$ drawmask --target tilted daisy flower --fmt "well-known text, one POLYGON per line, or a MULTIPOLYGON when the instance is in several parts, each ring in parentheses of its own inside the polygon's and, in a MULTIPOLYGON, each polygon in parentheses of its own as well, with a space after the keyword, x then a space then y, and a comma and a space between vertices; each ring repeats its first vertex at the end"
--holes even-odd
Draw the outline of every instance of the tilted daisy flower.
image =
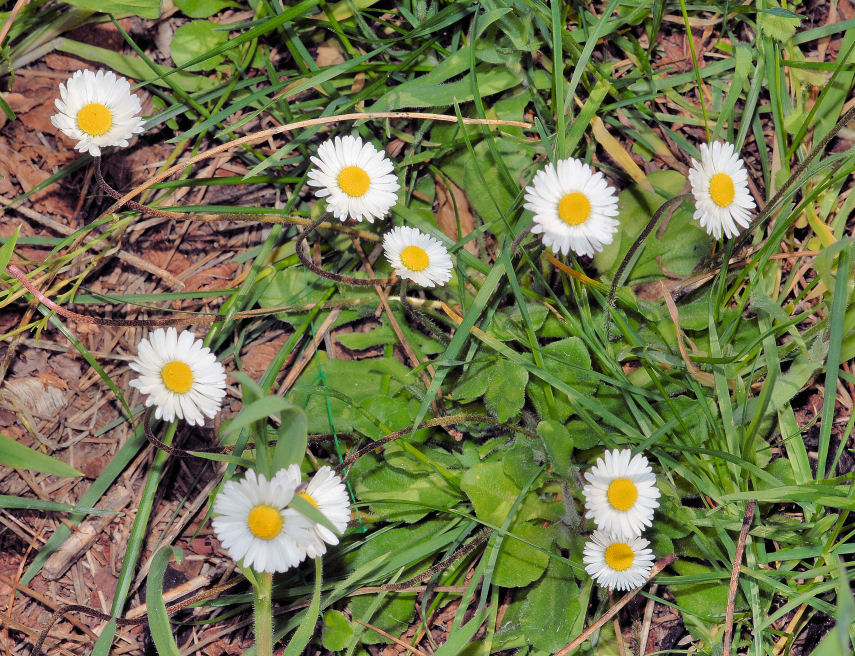
POLYGON ((599 529, 619 539, 629 539, 640 535, 644 528, 651 525, 654 509, 658 507, 659 489, 655 486, 656 478, 646 458, 640 454, 633 456, 629 449, 621 450, 605 451, 604 458, 598 458, 595 466, 584 475, 588 483, 583 489, 587 517, 593 519, 599 529))
POLYGON ((243 561, 243 566, 259 572, 283 572, 299 564, 306 556, 304 545, 313 539, 310 521, 297 511, 287 508, 295 493, 296 484, 292 476, 286 475, 281 469, 269 482, 265 476, 250 469, 241 481, 228 480, 217 495, 214 504, 213 527, 218 539, 231 557, 236 561, 243 561))
POLYGON ((312 156, 311 160, 316 166, 308 174, 308 185, 319 188, 314 193, 319 198, 326 198, 328 208, 338 220, 344 221, 349 217, 358 221, 367 220, 370 224, 376 218, 383 218, 396 203, 399 184, 391 162, 384 152, 378 150, 370 143, 364 142, 359 137, 348 135, 328 140, 319 146, 317 156, 312 156))
POLYGON ((59 113, 51 117, 51 123, 69 137, 78 141, 75 148, 81 152, 88 151, 91 156, 101 156, 101 148, 111 146, 126 146, 133 135, 143 131, 144 120, 139 116, 142 110, 139 98, 131 92, 128 80, 117 76, 111 71, 100 70, 93 72, 89 69, 76 71, 64 84, 59 84, 61 99, 54 100, 59 113))
POLYGON ((222 399, 225 395, 226 375, 223 366, 209 349, 189 331, 184 331, 179 335, 173 326, 165 330, 159 327, 139 342, 137 355, 129 366, 141 375, 130 382, 130 386, 135 387, 148 396, 145 402, 147 407, 156 406, 155 417, 167 421, 183 419, 192 425, 204 423, 204 415, 212 419, 220 409, 222 399))
POLYGON ((384 235, 383 244, 385 256, 398 276, 425 287, 432 287, 436 285, 444 285, 450 280, 453 264, 447 249, 439 240, 414 228, 405 227, 396 227, 384 235))
POLYGON ((624 542, 619 540, 600 531, 595 531, 583 549, 583 563, 588 574, 601 586, 611 590, 625 591, 634 589, 643 585, 650 573, 655 558, 648 546, 649 542, 641 537, 636 537, 624 542))
MULTIPOLYGON (((309 502, 323 514, 333 525, 339 534, 343 533, 347 526, 350 516, 350 503, 346 489, 339 476, 328 466, 322 466, 307 484, 297 495, 309 502)), ((338 544, 339 540, 338 536, 326 527, 314 522, 311 529, 315 538, 314 544, 308 546, 307 551, 310 557, 321 555, 326 551, 325 543, 332 545, 338 544)))
POLYGON ((743 160, 739 158, 731 143, 717 141, 710 146, 704 144, 700 145, 701 162, 692 158, 692 166, 688 174, 695 200, 696 210, 693 217, 716 239, 720 239, 723 232, 725 237, 734 237, 744 228, 748 227, 751 221, 751 212, 756 206, 748 190, 747 175, 743 160))
POLYGON ((618 214, 618 201, 615 189, 609 185, 602 173, 593 171, 589 165, 575 158, 568 158, 548 165, 537 173, 526 190, 524 207, 534 213, 533 233, 542 235, 543 243, 555 253, 560 252, 565 255, 571 250, 580 255, 592 256, 603 249, 604 245, 611 243, 620 222, 612 218, 618 214))

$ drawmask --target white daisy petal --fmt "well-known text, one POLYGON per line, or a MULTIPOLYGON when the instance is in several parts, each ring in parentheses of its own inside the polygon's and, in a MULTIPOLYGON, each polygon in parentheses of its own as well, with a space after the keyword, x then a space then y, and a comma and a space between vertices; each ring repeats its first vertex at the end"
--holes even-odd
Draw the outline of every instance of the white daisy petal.
POLYGON ((296 479, 279 471, 269 482, 264 475, 249 469, 241 482, 228 481, 217 495, 214 504, 213 529, 224 548, 235 561, 243 561, 243 565, 260 572, 282 572, 299 564, 307 555, 305 544, 313 541, 312 524, 308 519, 287 507, 294 495, 299 479, 299 471, 296 479))
POLYGON ((571 248, 579 255, 593 256, 611 242, 619 224, 617 220, 610 218, 618 214, 618 202, 615 189, 608 185, 602 173, 594 172, 590 166, 577 159, 569 158, 547 166, 535 175, 530 186, 526 187, 524 207, 534 213, 533 233, 541 235, 545 246, 550 247, 554 253, 562 252, 565 256, 571 248))
POLYGON ((376 150, 371 143, 364 142, 359 137, 349 135, 328 140, 318 147, 318 155, 310 157, 315 167, 308 173, 308 184, 316 188, 315 197, 327 199, 327 209, 337 218, 342 221, 352 218, 358 221, 367 220, 370 224, 376 218, 383 218, 396 203, 399 184, 391 163, 383 152, 376 150))
POLYGON ((649 542, 641 537, 635 537, 627 541, 623 541, 600 531, 595 531, 583 549, 583 561, 586 570, 599 585, 611 590, 625 591, 637 588, 644 584, 651 571, 654 559, 653 553, 648 547, 649 542))
POLYGON ((148 395, 145 401, 147 407, 156 406, 156 417, 172 422, 176 417, 186 420, 191 425, 204 425, 204 416, 212 418, 219 412, 221 400, 225 395, 226 375, 222 364, 217 361, 215 355, 188 331, 183 331, 179 336, 174 326, 165 330, 161 328, 157 329, 139 343, 137 356, 130 364, 131 369, 142 375, 131 381, 129 386, 136 387, 143 394, 148 395))
POLYGON ((584 477, 588 482, 583 489, 587 518, 593 519, 598 529, 619 539, 626 540, 639 536, 645 528, 650 526, 660 493, 656 485, 656 479, 646 458, 638 453, 633 458, 630 449, 620 450, 607 451, 584 477))
MULTIPOLYGON (((350 502, 345 486, 340 479, 329 466, 322 466, 302 491, 297 494, 313 504, 333 525, 339 534, 343 533, 347 526, 350 516, 350 502)), ((337 535, 330 531, 327 527, 314 523, 311 529, 315 538, 315 547, 323 549, 318 555, 322 554, 326 549, 323 542, 333 545, 338 544, 339 540, 337 535)))
POLYGON ((100 156, 102 147, 117 146, 127 146, 130 137, 143 131, 144 120, 140 116, 142 109, 138 96, 130 92, 130 86, 126 78, 117 78, 113 72, 100 70, 95 73, 88 69, 76 71, 59 89, 62 100, 56 100, 55 105, 60 113, 51 116, 51 122, 68 137, 78 141, 75 148, 82 152, 87 151, 94 156, 100 156))
POLYGON ((738 235, 740 230, 750 225, 751 215, 749 211, 755 209, 755 203, 748 190, 747 175, 743 160, 739 158, 732 144, 725 142, 716 141, 710 146, 704 144, 700 145, 701 162, 692 158, 692 166, 688 174, 696 209, 694 217, 707 232, 716 239, 738 235))
POLYGON ((383 244, 385 256, 398 276, 425 287, 432 287, 436 285, 444 285, 451 279, 453 264, 450 256, 444 245, 438 240, 414 228, 404 226, 394 228, 384 235, 383 244))

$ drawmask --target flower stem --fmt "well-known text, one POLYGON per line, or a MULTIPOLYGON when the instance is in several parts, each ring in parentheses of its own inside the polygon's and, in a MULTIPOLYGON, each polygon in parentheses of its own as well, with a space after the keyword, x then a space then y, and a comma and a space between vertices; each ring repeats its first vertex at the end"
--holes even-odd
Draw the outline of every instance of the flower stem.
POLYGON ((273 648, 272 603, 272 573, 258 573, 257 584, 254 588, 254 620, 257 656, 272 656, 273 648))

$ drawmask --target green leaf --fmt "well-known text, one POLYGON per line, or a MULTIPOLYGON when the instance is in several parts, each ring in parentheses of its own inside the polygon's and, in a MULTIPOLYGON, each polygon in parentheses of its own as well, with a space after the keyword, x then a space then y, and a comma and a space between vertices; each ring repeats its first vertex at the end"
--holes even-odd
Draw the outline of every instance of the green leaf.
POLYGON ((125 0, 121 1, 109 0, 64 0, 70 5, 95 12, 108 13, 112 14, 117 17, 121 17, 133 15, 139 16, 143 18, 156 19, 160 17, 160 0, 125 0))
MULTIPOLYGON (((669 587, 680 607, 705 618, 714 618, 720 621, 724 619, 725 611, 727 605, 728 589, 724 579, 720 580, 716 579, 708 582, 694 583, 683 585, 676 585, 669 587)), ((672 566, 682 576, 706 574, 712 574, 717 571, 707 566, 686 560, 679 560, 672 566)), ((740 603, 740 596, 736 596, 737 610, 745 606, 740 603)))
POLYGON ((276 415, 283 411, 289 411, 296 408, 291 402, 278 396, 266 396, 257 400, 242 408, 238 415, 223 427, 222 434, 224 437, 239 431, 255 422, 266 418, 271 415, 276 415))
MULTIPOLYGON (((170 54, 176 66, 181 67, 196 58, 219 46, 224 45, 228 40, 228 30, 217 29, 217 25, 205 20, 193 20, 179 27, 174 34, 170 49, 170 54)), ((223 62, 224 58, 222 54, 217 54, 205 60, 186 67, 185 71, 194 71, 211 70, 223 62)))
POLYGON ((572 640, 574 632, 574 624, 581 610, 578 599, 579 591, 570 567, 558 560, 551 560, 542 578, 533 585, 525 594, 519 617, 520 624, 527 641, 538 649, 551 653, 557 652, 572 640))
MULTIPOLYGON (((554 526, 544 527, 526 522, 511 525, 510 535, 506 535, 502 541, 493 575, 492 584, 502 587, 524 587, 540 577, 549 563, 549 556, 546 551, 553 543, 555 531, 554 526), (542 548, 537 549, 515 538, 515 536, 542 548)), ((489 558, 489 549, 484 557, 489 558)))
POLYGON ((569 472, 571 455, 574 447, 574 442, 567 429, 561 422, 549 419, 540 422, 536 430, 543 442, 552 468, 557 472, 569 472))
POLYGON ((234 2, 227 0, 175 0, 175 5, 186 15, 192 18, 207 18, 217 13, 221 10, 227 7, 239 7, 240 5, 234 2))
POLYGON ((180 652, 175 641, 163 598, 163 580, 168 565, 173 555, 179 563, 183 558, 183 553, 181 549, 166 545, 159 550, 154 556, 147 579, 146 590, 146 602, 148 610, 147 616, 150 630, 157 652, 161 656, 180 656, 180 652))
POLYGON ((521 411, 525 400, 525 391, 528 380, 528 371, 518 364, 503 360, 497 360, 491 368, 489 374, 490 381, 484 397, 487 408, 501 421, 506 421, 515 416, 521 411))
POLYGON ((4 272, 10 260, 19 236, 20 229, 20 225, 16 227, 15 232, 6 240, 6 241, 0 249, 0 272, 4 272))
POLYGON ((779 7, 772 7, 774 8, 765 9, 758 12, 758 24, 762 32, 766 35, 778 41, 785 42, 793 37, 801 22, 801 17, 794 13, 779 7))
MULTIPOLYGON (((333 284, 328 279, 308 274, 304 267, 290 267, 277 272, 272 276, 264 289, 258 302, 260 307, 273 307, 285 305, 292 305, 321 301, 324 294, 333 284)), ((287 320, 287 316, 282 316, 287 320)))
POLYGON ((451 632, 446 642, 438 649, 434 652, 434 656, 456 656, 462 653, 465 645, 471 640, 486 618, 490 610, 489 608, 483 608, 479 613, 478 611, 471 620, 461 627, 451 632))
POLYGON ((303 410, 293 405, 278 412, 282 423, 277 430, 277 439, 272 456, 272 468, 274 472, 294 464, 300 465, 305 455, 307 446, 307 434, 308 418, 303 410))
MULTIPOLYGON (((472 502, 476 514, 481 520, 501 527, 522 489, 504 471, 503 462, 493 461, 479 464, 467 470, 460 479, 460 487, 472 502)), ((548 504, 541 501, 534 492, 529 492, 518 510, 517 521, 524 521, 536 518, 552 518, 553 514, 548 504)))
MULTIPOLYGON (((593 392, 596 387, 594 380, 588 373, 591 369, 591 360, 590 355, 581 338, 575 336, 558 340, 546 345, 542 350, 543 368, 563 382, 584 393, 593 392)), ((545 393, 548 384, 538 379, 530 382, 527 391, 540 416, 565 421, 574 410, 566 394, 555 391, 555 416, 550 417, 550 412, 545 393)))
POLYGON ((118 514, 118 511, 101 509, 90 507, 73 505, 64 503, 21 497, 10 495, 0 495, 0 508, 13 509, 24 509, 61 512, 103 515, 118 514))
POLYGON ((354 633, 353 629, 346 617, 340 611, 334 610, 328 610, 324 613, 323 620, 322 643, 324 648, 330 651, 341 651, 347 646, 354 633))
POLYGON ((535 461, 533 453, 531 448, 524 446, 516 446, 503 453, 502 460, 504 473, 507 475, 521 488, 538 473, 539 467, 535 461))
MULTIPOLYGON (((710 254, 713 240, 693 217, 693 211, 689 203, 683 203, 672 215, 660 237, 661 225, 648 236, 635 264, 627 274, 626 284, 661 278, 668 272, 682 276, 688 276, 703 257, 710 254)), ((657 209, 668 197, 677 195, 686 181, 686 177, 675 171, 656 171, 648 176, 649 180, 660 193, 654 194, 636 185, 629 186, 619 194, 620 213, 617 218, 621 223, 621 229, 613 241, 594 257, 594 264, 600 272, 613 276, 622 259, 657 209)))
POLYGON ((369 502, 372 511, 383 519, 413 523, 424 517, 435 506, 450 506, 461 497, 438 472, 433 471, 429 473, 418 472, 412 473, 390 466, 375 456, 364 456, 351 469, 350 477, 359 500, 369 502), (393 499, 396 503, 381 503, 393 499), (411 505, 399 502, 413 502, 411 505))
POLYGON ((312 521, 322 525, 337 535, 339 534, 336 528, 326 516, 314 505, 299 495, 294 495, 289 505, 312 521))
POLYGON ((83 474, 58 459, 31 449, 0 433, 0 464, 13 468, 39 472, 62 477, 70 477, 83 476, 83 474))
POLYGON ((491 369, 497 360, 493 358, 485 361, 472 363, 464 375, 460 377, 452 393, 452 398, 463 403, 468 403, 483 396, 486 392, 490 381, 490 373, 491 369))

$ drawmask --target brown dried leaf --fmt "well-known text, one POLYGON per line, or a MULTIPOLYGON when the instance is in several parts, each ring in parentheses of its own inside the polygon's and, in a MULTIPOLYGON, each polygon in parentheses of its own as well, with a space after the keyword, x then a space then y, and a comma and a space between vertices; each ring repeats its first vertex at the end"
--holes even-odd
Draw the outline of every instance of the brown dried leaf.
MULTIPOLYGON (((471 206, 463 191, 449 180, 450 190, 443 178, 435 177, 437 209, 435 214, 438 225, 442 232, 455 241, 470 234, 475 228, 475 221, 471 206), (463 235, 458 235, 458 216, 461 231, 463 235)), ((477 257, 477 245, 473 239, 465 244, 464 248, 477 257)))

